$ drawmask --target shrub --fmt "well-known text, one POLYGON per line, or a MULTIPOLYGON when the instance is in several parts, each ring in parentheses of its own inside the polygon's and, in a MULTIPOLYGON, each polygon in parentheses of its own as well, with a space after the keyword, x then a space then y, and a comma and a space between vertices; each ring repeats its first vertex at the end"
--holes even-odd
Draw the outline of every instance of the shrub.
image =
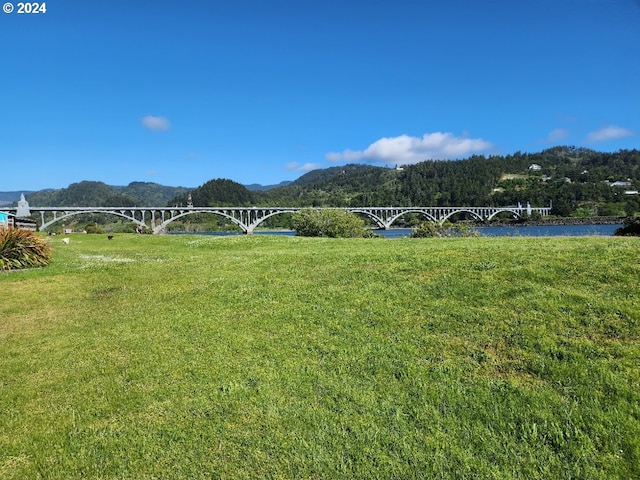
POLYGON ((449 222, 444 222, 443 224, 439 224, 429 221, 421 223, 411 234, 411 238, 445 237, 476 237, 481 236, 479 232, 473 228, 466 225, 458 224, 453 224, 449 222))
POLYGON ((26 230, 16 229, 0 231, 0 270, 7 270, 25 268, 46 266, 50 263, 51 248, 43 239, 32 232, 26 230))
POLYGON ((316 237, 347 238, 372 237, 376 236, 371 230, 366 227, 364 221, 355 214, 339 209, 324 209, 320 210, 312 209, 306 209, 296 212, 293 216, 293 226, 298 236, 316 237))
POLYGON ((88 234, 100 234, 104 233, 104 231, 101 227, 96 224, 88 224, 85 228, 85 232, 88 234))
POLYGON ((623 226, 615 230, 614 235, 619 236, 640 236, 640 217, 627 217, 623 222, 623 226))

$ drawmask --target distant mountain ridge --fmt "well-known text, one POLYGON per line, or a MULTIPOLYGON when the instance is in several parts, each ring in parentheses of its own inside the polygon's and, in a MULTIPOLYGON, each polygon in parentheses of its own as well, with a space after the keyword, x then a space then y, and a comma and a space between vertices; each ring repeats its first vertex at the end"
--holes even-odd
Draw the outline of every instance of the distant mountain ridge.
MULTIPOLYGON (((7 206, 15 204, 23 193, 32 206, 51 206, 165 206, 174 198, 195 190, 197 188, 164 186, 156 183, 135 181, 125 186, 117 186, 109 185, 99 181, 81 181, 60 189, 47 189, 36 191, 16 191, 0 192, 0 206, 7 206)), ((251 184, 244 187, 251 191, 262 192, 286 186, 292 183, 291 181, 283 181, 276 185, 251 184)))
POLYGON ((264 191, 287 186, 294 182, 291 181, 284 181, 274 185, 268 185, 254 184, 244 185, 248 190, 253 191, 264 191))
POLYGON ((20 199, 21 193, 26 195, 32 193, 32 191, 11 191, 9 192, 0 192, 0 206, 10 205, 16 202, 20 199))
POLYGON ((148 182, 133 182, 126 186, 111 186, 99 181, 81 181, 81 182, 70 184, 67 188, 42 190, 25 194, 26 198, 31 205, 43 207, 52 206, 60 207, 71 206, 164 206, 171 198, 193 189, 185 187, 170 187, 148 182))

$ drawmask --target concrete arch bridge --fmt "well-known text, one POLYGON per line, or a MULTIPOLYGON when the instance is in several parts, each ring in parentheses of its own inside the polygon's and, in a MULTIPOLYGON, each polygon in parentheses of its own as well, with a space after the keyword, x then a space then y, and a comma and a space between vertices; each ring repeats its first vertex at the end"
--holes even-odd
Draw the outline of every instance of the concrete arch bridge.
MULTIPOLYGON (((250 234, 265 220, 276 215, 295 212, 308 208, 288 207, 198 207, 190 206, 188 207, 26 207, 28 215, 39 214, 41 219, 39 230, 44 231, 52 225, 76 215, 93 213, 110 214, 118 216, 134 223, 143 228, 151 228, 154 234, 164 233, 168 224, 174 221, 196 213, 214 214, 226 218, 235 224, 246 234, 250 234)), ((551 207, 540 207, 534 208, 529 205, 525 207, 519 205, 506 207, 341 207, 316 208, 320 210, 342 210, 363 215, 369 218, 381 229, 388 229, 403 215, 414 213, 420 215, 433 222, 442 223, 458 213, 467 213, 479 221, 488 221, 497 215, 506 212, 518 219, 536 213, 544 217, 550 214, 551 207)), ((18 209, 14 208, 4 208, 5 212, 15 215, 18 209)))

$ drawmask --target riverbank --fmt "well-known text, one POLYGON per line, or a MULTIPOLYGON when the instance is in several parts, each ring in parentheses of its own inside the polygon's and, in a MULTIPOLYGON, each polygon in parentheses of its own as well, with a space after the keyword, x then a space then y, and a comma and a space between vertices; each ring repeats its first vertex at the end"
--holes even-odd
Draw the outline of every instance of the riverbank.
POLYGON ((597 217, 567 217, 545 218, 530 220, 515 220, 506 222, 502 221, 483 223, 476 223, 477 226, 510 226, 560 226, 583 225, 619 225, 623 223, 625 217, 595 216, 597 217))

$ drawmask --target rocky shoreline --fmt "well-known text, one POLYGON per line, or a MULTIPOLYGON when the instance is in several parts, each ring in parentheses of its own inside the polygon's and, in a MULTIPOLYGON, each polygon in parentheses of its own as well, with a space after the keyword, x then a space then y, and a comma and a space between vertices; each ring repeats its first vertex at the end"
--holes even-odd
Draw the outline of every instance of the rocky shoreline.
POLYGON ((625 217, 563 217, 559 218, 547 218, 532 220, 520 220, 493 222, 478 224, 484 226, 555 226, 578 225, 613 225, 622 224, 625 217))

